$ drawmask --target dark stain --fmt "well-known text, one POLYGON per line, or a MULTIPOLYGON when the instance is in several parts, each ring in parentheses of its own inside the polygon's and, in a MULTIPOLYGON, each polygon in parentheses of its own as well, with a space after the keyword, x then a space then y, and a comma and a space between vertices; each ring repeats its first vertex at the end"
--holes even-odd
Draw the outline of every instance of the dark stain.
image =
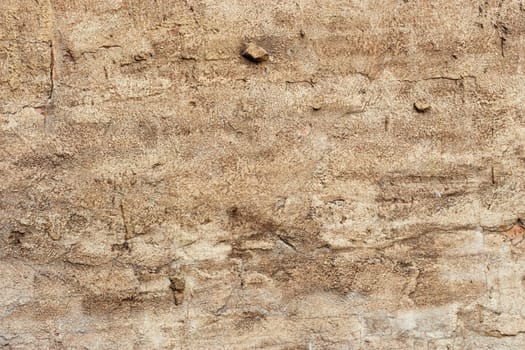
POLYGON ((177 305, 181 305, 184 300, 184 296, 185 286, 186 285, 185 280, 182 276, 172 276, 168 279, 170 279, 170 289, 172 290, 173 294, 174 303, 177 305))
POLYGON ((25 236, 25 232, 24 232, 17 230, 13 230, 8 237, 8 240, 10 244, 16 245, 20 245, 24 236, 25 236))
POLYGON ((74 158, 71 154, 58 152, 57 153, 47 154, 33 154, 25 157, 13 163, 17 166, 31 168, 56 168, 61 167, 67 164, 74 158))

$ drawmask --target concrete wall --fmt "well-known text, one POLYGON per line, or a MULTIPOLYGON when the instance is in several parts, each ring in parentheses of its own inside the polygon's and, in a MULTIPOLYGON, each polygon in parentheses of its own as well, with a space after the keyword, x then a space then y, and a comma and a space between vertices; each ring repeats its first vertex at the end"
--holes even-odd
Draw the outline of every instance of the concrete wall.
POLYGON ((520 349, 525 348, 525 244, 518 218, 525 214, 525 3, 517 0, 350 0, 142 0, 0 0, 0 346, 9 349, 520 349), (270 54, 266 62, 253 63, 240 56, 243 45, 252 41, 270 54))

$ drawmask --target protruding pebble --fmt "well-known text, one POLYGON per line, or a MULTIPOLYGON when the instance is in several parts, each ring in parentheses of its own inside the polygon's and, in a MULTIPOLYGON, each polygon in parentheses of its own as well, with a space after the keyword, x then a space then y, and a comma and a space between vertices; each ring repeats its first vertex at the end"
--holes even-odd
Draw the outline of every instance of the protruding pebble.
POLYGON ((61 236, 61 234, 60 230, 53 228, 52 228, 47 231, 48 235, 52 240, 56 241, 60 240, 61 236))
POLYGON ((523 241, 525 232, 525 230, 522 224, 521 220, 518 219, 518 222, 513 225, 510 229, 505 232, 504 233, 505 236, 511 240, 512 245, 516 245, 523 241))
POLYGON ((269 59, 269 55, 267 51, 263 48, 253 43, 248 43, 242 52, 242 56, 249 60, 253 62, 259 63, 260 62, 266 61, 269 59))
POLYGON ((420 113, 424 113, 428 111, 431 107, 430 104, 425 101, 420 100, 415 102, 414 105, 415 110, 420 113))
POLYGON ((313 110, 316 111, 320 110, 323 106, 323 97, 319 96, 313 98, 310 105, 313 110))

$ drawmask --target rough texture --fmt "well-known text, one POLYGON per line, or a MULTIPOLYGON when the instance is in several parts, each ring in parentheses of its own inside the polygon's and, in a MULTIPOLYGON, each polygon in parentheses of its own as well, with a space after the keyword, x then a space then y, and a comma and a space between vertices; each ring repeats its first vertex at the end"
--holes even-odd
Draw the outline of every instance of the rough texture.
POLYGON ((0 0, 0 348, 13 349, 525 349, 525 248, 519 217, 525 214, 525 60, 525 5, 519 0, 454 1, 446 0, 299 0, 295 1, 197 0, 0 0), (241 56, 242 46, 251 41, 269 51, 269 60, 255 65, 241 56), (424 101, 432 108, 418 114, 415 102, 424 101))

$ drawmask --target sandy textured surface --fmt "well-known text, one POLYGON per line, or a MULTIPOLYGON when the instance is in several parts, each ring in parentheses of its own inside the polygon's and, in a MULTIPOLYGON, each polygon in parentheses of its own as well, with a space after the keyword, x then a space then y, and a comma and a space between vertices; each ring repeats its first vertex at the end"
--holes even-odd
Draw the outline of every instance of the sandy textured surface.
POLYGON ((0 349, 477 349, 525 349, 525 244, 519 218, 525 215, 525 3, 517 0, 456 1, 448 0, 267 0, 0 0, 0 349), (253 62, 240 55, 248 44, 262 62, 253 62))

